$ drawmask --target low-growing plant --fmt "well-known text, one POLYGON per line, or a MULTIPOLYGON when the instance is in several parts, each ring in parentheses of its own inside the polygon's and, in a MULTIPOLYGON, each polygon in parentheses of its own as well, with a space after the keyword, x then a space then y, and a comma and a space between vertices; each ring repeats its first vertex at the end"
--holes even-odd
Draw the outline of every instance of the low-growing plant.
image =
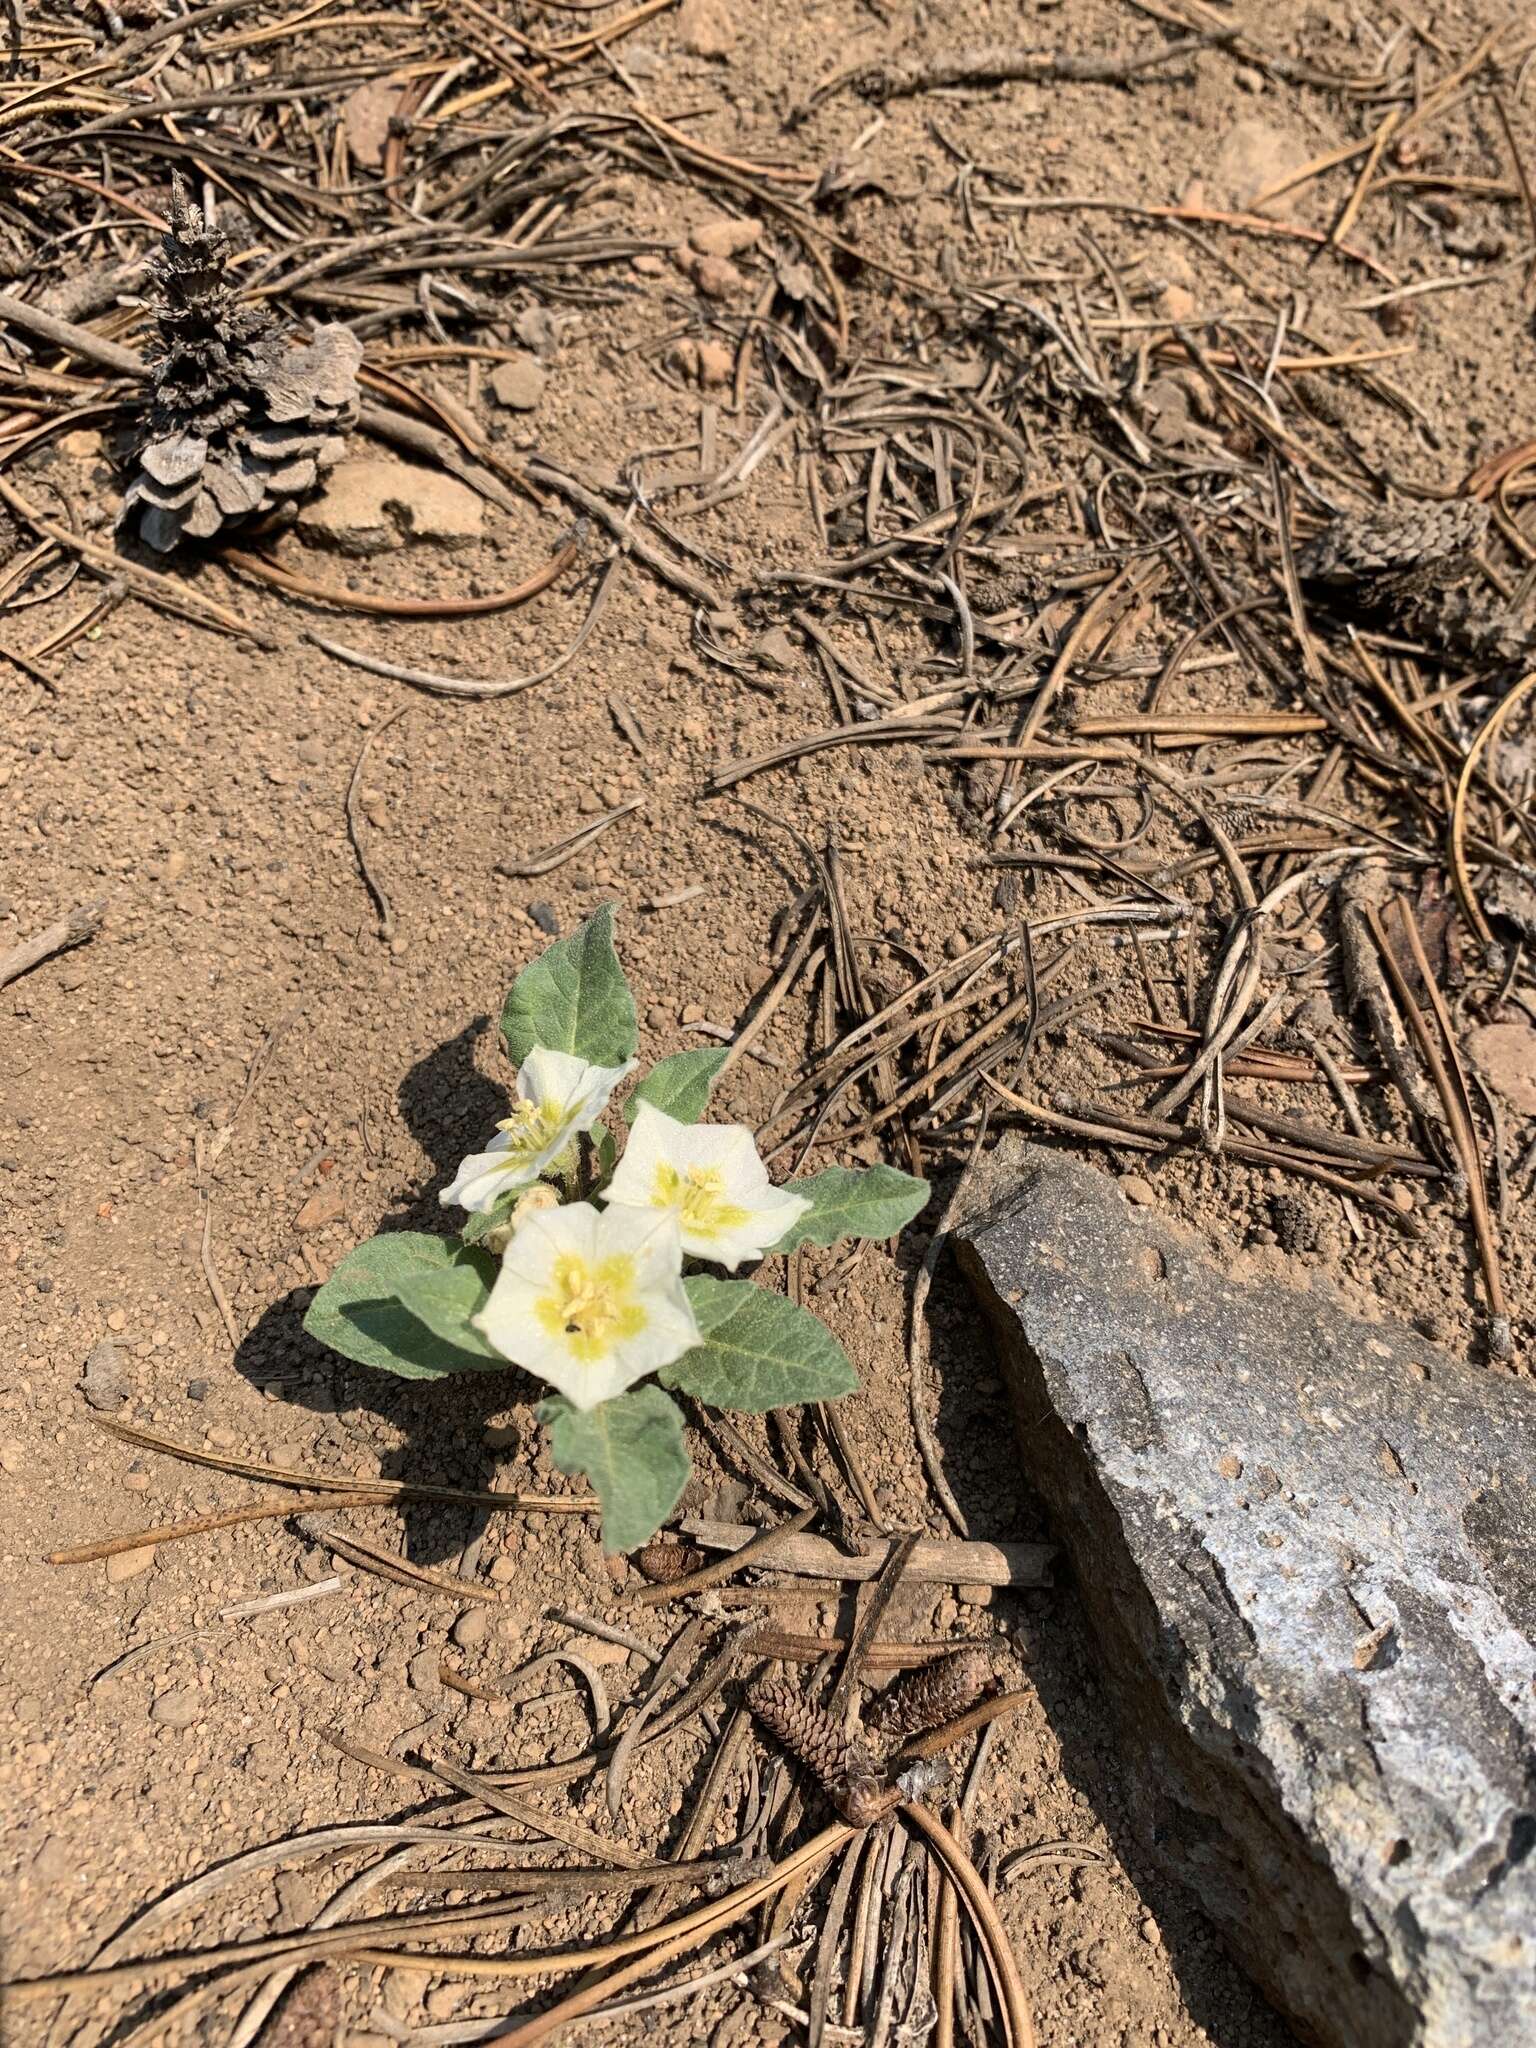
POLYGON ((752 1412, 841 1397, 858 1383, 843 1348, 814 1314, 750 1279, 718 1277, 798 1246, 895 1235, 926 1203, 928 1183, 889 1167, 835 1168, 775 1187, 745 1126, 701 1122, 728 1047, 684 1051, 653 1064, 610 1121, 613 1091, 637 1069, 637 1008, 613 945, 613 910, 607 906, 520 973, 501 1010, 500 1040, 517 1073, 515 1103, 483 1150, 468 1155, 440 1199, 468 1213, 457 1237, 390 1231, 346 1255, 311 1302, 304 1328, 327 1347, 360 1364, 420 1380, 518 1365, 557 1390, 538 1407, 561 1472, 585 1475, 601 1500, 604 1544, 619 1552, 648 1541, 677 1503, 692 1469, 674 1391, 722 1409, 752 1412))

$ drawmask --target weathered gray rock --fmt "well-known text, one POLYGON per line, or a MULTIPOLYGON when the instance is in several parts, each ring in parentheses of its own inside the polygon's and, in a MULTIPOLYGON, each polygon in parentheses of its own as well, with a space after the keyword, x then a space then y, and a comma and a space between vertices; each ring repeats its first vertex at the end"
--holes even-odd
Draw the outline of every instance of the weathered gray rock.
POLYGON ((1131 1212, 1111 1179, 1032 1146, 1005 1144, 989 1163, 957 1240, 962 1263, 993 1320, 1008 1372, 1025 1464, 1073 1561, 1128 1733, 1127 1790, 1155 1849, 1192 1887, 1238 1957, 1305 2038, 1343 2048, 1492 2048, 1536 2040, 1536 1518, 1532 1484, 1536 1389, 1506 1374, 1468 1366, 1397 1325, 1364 1323, 1312 1294, 1224 1277, 1199 1242, 1148 1211, 1131 1212))

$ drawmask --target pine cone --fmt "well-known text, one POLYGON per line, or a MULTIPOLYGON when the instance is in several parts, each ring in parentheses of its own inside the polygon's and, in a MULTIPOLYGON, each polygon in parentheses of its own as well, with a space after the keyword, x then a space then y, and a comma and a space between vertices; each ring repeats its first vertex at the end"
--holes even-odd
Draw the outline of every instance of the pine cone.
POLYGON ((1407 633, 1481 664, 1515 666, 1536 657, 1536 627, 1524 623, 1498 601, 1480 589, 1463 584, 1426 584, 1416 580, 1411 587, 1383 594, 1407 633))
POLYGON ((807 1767, 825 1791, 838 1814, 856 1826, 867 1826, 887 1809, 886 1788, 878 1763, 861 1743, 850 1741, 823 1710, 811 1703, 797 1687, 783 1679, 763 1679, 749 1689, 746 1703, 782 1746, 807 1767))
POLYGON ((1335 518, 1297 557, 1297 572, 1303 580, 1343 584, 1391 572, 1466 559, 1480 546, 1488 530, 1487 508, 1476 500, 1460 499, 1406 507, 1383 507, 1335 518))
POLYGON ((894 1746, 959 1718, 975 1705, 992 1682, 991 1665, 985 1653, 977 1648, 967 1648, 945 1657, 901 1678, 876 1702, 866 1720, 872 1731, 894 1746))
POLYGON ((647 1579, 654 1583, 670 1584, 703 1567, 706 1562, 705 1553, 695 1545, 668 1540, 653 1540, 635 1553, 633 1561, 647 1579))
POLYGON ((179 180, 174 181, 169 230, 150 269, 157 334, 146 352, 153 392, 140 425, 133 473, 119 518, 153 548, 166 553, 183 538, 210 539, 224 526, 282 506, 306 490, 344 451, 344 433, 356 420, 361 343, 342 325, 321 326, 308 346, 290 352, 266 306, 240 303, 228 270, 229 238, 188 201, 179 180))

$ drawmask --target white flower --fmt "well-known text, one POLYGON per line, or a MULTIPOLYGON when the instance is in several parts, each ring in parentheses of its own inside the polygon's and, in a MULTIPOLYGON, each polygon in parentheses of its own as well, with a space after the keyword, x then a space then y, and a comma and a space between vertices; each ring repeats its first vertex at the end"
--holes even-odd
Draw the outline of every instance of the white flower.
POLYGON ((443 1206, 456 1204, 474 1213, 488 1213, 505 1194, 530 1186, 559 1158, 576 1136, 591 1130, 605 1110, 615 1085, 636 1065, 633 1060, 618 1068, 597 1067, 567 1053, 536 1047, 529 1052, 516 1078, 518 1099, 513 1114, 500 1122, 497 1135, 485 1150, 465 1157, 452 1183, 439 1195, 443 1206))
POLYGON ((805 1199, 772 1185, 749 1130, 739 1125, 693 1125, 682 1123, 649 1104, 641 1105, 621 1160, 604 1195, 613 1206, 642 1210, 660 1209, 676 1214, 684 1252, 734 1269, 744 1260, 758 1258, 780 1239, 810 1205, 805 1199))
POLYGON ((681 1244, 674 1216, 573 1203, 532 1213, 511 1238, 486 1307, 472 1320, 498 1352, 550 1383, 579 1409, 590 1409, 682 1355, 700 1341, 700 1332, 681 1282, 681 1244))

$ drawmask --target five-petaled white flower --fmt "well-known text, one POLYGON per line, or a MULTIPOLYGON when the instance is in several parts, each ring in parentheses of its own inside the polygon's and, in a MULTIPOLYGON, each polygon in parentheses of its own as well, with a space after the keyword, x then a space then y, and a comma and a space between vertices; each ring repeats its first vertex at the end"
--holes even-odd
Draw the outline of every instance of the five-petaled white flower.
POLYGON ((578 1409, 589 1409, 624 1392, 631 1384, 675 1360, 700 1341, 700 1332, 681 1280, 682 1247, 673 1214, 615 1208, 603 1212, 585 1202, 529 1214, 508 1245, 486 1307, 472 1319, 495 1349, 555 1387, 578 1409))
POLYGON ((578 1135, 590 1131, 604 1112, 615 1085, 637 1064, 633 1060, 617 1068, 597 1067, 569 1054, 537 1046, 528 1052, 516 1078, 518 1099, 512 1115, 503 1120, 486 1150, 465 1157, 452 1183, 441 1192, 440 1202, 478 1213, 490 1212, 502 1196, 532 1185, 554 1163, 578 1135))
POLYGON ((772 1185, 750 1132, 742 1125, 685 1125, 650 1104, 641 1105, 622 1158, 603 1197, 616 1208, 668 1211, 677 1217, 683 1251, 733 1270, 743 1261, 758 1258, 780 1240, 809 1205, 804 1198, 772 1185))

